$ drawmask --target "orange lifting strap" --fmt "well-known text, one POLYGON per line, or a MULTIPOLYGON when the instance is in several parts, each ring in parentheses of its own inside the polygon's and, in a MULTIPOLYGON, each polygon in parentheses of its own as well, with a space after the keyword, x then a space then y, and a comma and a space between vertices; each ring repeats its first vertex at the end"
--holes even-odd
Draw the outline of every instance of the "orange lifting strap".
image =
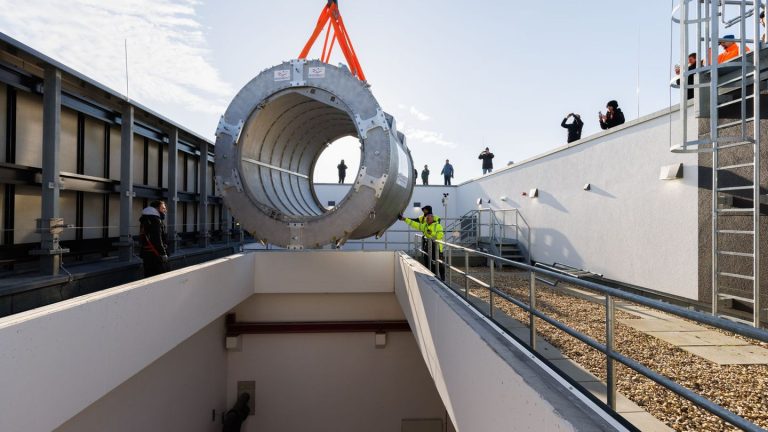
POLYGON ((316 26, 310 38, 298 58, 305 59, 317 38, 324 28, 327 26, 322 54, 320 60, 327 64, 335 43, 338 41, 339 48, 341 49, 349 65, 351 73, 363 81, 367 81, 356 55, 339 10, 337 0, 328 0, 320 15, 316 26), (330 46, 328 45, 331 27, 333 27, 333 35, 330 39, 330 46))

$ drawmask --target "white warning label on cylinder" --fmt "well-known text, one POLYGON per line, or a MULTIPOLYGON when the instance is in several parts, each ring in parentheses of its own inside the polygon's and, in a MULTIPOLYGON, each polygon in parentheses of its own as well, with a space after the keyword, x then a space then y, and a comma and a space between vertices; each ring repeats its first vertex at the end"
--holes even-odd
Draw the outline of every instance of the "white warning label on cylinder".
POLYGON ((409 170, 408 157, 404 150, 398 144, 397 148, 398 152, 398 174, 396 182, 399 185, 404 188, 406 188, 408 183, 409 174, 409 170))
POLYGON ((308 78, 325 78, 325 67, 311 67, 309 68, 308 69, 308 78))
POLYGON ((291 72, 289 68, 284 70, 275 70, 274 73, 274 81, 286 81, 290 80, 291 76, 291 72))

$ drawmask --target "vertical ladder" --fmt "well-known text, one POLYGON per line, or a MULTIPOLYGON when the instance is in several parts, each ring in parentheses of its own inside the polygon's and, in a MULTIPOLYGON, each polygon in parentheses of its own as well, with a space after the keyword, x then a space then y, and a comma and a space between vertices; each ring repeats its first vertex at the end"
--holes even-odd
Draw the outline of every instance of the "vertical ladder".
POLYGON ((760 288, 760 243, 759 228, 760 206, 760 44, 759 12, 763 6, 759 1, 733 0, 679 0, 679 19, 672 20, 681 24, 681 64, 687 64, 690 37, 695 30, 697 59, 697 69, 681 73, 680 88, 683 143, 671 147, 672 152, 712 152, 712 225, 711 229, 712 249, 712 311, 714 315, 759 327, 761 319, 760 288), (709 136, 689 141, 687 134, 688 107, 687 102, 688 77, 692 74, 696 77, 693 86, 697 98, 705 93, 702 89, 707 89, 709 94, 709 136), (752 320, 745 320, 726 313, 721 304, 725 301, 737 302, 752 306, 752 320), (723 63, 718 62, 718 46, 722 41, 738 43, 740 56, 723 63), (735 34, 733 39, 721 38, 721 27, 735 34), (744 54, 750 43, 752 48, 751 61, 744 54), (701 66, 700 59, 704 59, 709 65, 701 66))

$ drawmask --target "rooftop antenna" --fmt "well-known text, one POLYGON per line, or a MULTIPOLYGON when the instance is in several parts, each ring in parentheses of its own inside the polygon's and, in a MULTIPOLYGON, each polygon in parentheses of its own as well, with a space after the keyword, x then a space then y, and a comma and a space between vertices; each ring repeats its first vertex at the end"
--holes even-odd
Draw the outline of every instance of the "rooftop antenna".
POLYGON ((640 28, 638 24, 637 31, 637 85, 636 89, 637 111, 637 118, 641 117, 640 116, 640 28))
POLYGON ((130 99, 129 96, 129 85, 128 64, 128 53, 127 42, 127 38, 125 38, 124 41, 125 64, 125 68, 126 88, 126 99, 130 99))

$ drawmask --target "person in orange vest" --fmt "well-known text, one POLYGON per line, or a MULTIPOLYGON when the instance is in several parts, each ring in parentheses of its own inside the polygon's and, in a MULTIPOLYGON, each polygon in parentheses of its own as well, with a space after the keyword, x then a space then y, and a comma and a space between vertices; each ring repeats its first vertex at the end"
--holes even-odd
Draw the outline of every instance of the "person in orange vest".
MULTIPOLYGON (((718 63, 724 63, 733 59, 740 55, 740 44, 733 42, 734 41, 720 40, 719 45, 723 47, 724 51, 718 55, 718 63)), ((726 35, 721 38, 733 40, 735 39, 734 35, 726 35)), ((747 54, 750 52, 750 48, 747 46, 745 46, 747 54)))

